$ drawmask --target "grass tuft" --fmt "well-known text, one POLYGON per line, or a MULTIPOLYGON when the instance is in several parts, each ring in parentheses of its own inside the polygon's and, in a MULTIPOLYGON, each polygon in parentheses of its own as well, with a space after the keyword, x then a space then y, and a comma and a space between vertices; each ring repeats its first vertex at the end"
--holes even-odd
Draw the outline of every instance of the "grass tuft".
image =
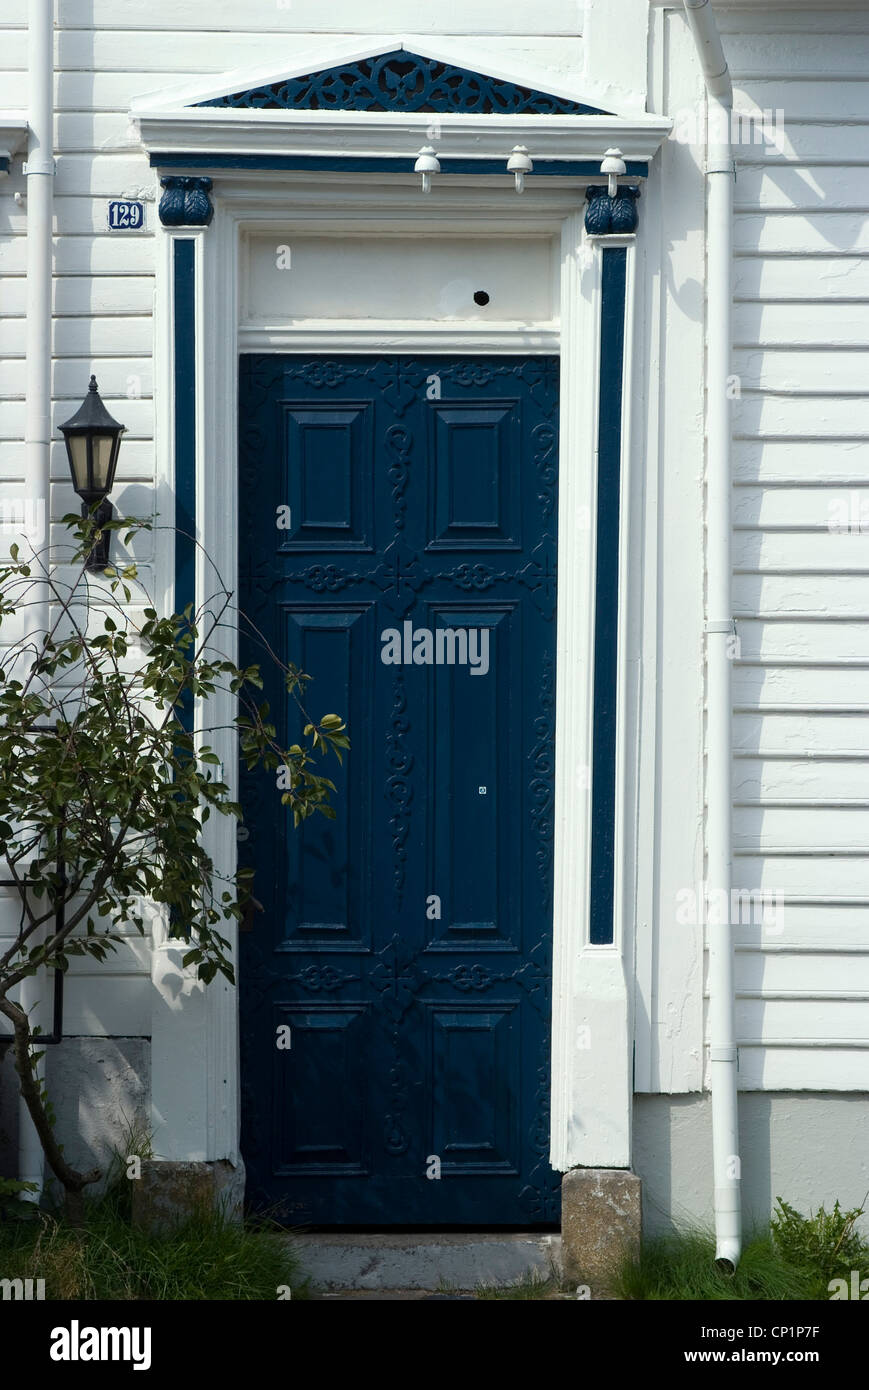
POLYGON ((625 1264, 613 1281, 612 1295, 625 1300, 728 1301, 825 1301, 830 1299, 829 1281, 836 1277, 848 1278, 852 1269, 861 1270, 861 1278, 869 1274, 869 1244, 854 1231, 861 1209, 842 1213, 837 1202, 830 1214, 822 1207, 806 1218, 780 1199, 769 1227, 754 1232, 747 1240, 736 1272, 720 1271, 715 1264, 715 1240, 711 1231, 688 1230, 644 1241, 640 1257, 625 1264))
POLYGON ((541 1277, 537 1272, 531 1271, 522 1276, 518 1281, 510 1284, 498 1284, 482 1283, 475 1288, 476 1298, 480 1300, 532 1300, 551 1299, 559 1293, 559 1285, 553 1277, 541 1277))
POLYGON ((220 1211, 199 1214, 169 1232, 151 1233, 131 1224, 129 1213, 129 1182, 122 1180, 86 1206, 85 1226, 76 1229, 59 1213, 29 1209, 27 1219, 0 1219, 0 1278, 45 1279, 45 1300, 123 1300, 127 1301, 276 1300, 279 1286, 289 1286, 294 1299, 311 1297, 307 1281, 301 1277, 298 1258, 287 1234, 267 1221, 253 1226, 230 1223, 220 1211))

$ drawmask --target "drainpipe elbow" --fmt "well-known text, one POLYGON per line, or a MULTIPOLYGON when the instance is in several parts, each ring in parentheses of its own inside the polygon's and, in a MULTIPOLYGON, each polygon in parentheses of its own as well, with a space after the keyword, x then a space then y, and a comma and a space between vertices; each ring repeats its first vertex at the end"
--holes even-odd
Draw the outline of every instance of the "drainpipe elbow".
POLYGON ((693 35, 707 90, 710 96, 727 106, 732 105, 732 82, 718 29, 708 0, 683 0, 685 16, 693 35))
POLYGON ((716 1251, 715 1262, 718 1267, 726 1269, 730 1272, 735 1272, 741 1256, 741 1241, 738 1237, 720 1238, 716 1243, 716 1251))

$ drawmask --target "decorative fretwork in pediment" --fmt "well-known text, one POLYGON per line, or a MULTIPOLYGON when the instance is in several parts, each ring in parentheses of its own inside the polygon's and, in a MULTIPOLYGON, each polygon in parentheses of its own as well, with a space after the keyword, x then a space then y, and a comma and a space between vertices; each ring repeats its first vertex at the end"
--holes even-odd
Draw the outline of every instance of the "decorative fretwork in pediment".
POLYGON ((511 114, 603 115, 608 113, 576 101, 465 69, 401 49, 197 103, 201 107, 253 108, 299 110, 511 114))

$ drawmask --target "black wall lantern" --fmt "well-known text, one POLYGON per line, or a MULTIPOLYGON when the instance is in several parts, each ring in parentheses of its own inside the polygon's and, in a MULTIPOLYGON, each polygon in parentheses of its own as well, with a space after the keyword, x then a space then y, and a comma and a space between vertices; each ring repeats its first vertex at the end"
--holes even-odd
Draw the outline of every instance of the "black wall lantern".
MULTIPOLYGON (((82 499, 82 517, 92 515, 98 528, 102 528, 113 517, 113 508, 107 497, 113 487, 121 439, 125 428, 109 415, 98 393, 96 378, 92 374, 87 395, 76 413, 60 427, 64 437, 74 489, 82 499)), ((87 570, 104 570, 109 564, 110 531, 101 530, 86 562, 87 570)))

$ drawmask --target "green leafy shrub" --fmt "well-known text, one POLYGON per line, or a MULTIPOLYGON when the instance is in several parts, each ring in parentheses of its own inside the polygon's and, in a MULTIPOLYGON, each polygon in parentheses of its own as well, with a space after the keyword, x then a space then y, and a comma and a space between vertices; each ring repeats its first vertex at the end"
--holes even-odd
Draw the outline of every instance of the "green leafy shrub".
POLYGON ((830 1213, 822 1204, 814 1215, 804 1216, 781 1198, 776 1198, 777 1209, 771 1220, 771 1231, 774 1244, 781 1255, 792 1267, 805 1271, 818 1291, 813 1297, 829 1297, 827 1285, 833 1278, 849 1276, 851 1269, 869 1274, 869 1246, 856 1229, 856 1224, 864 1210, 863 1206, 843 1212, 837 1199, 830 1213))
POLYGON ((711 1231, 694 1227, 644 1241, 639 1258, 626 1261, 614 1279, 610 1294, 626 1300, 721 1301, 763 1301, 830 1300, 829 1282, 835 1277, 849 1279, 851 1269, 869 1276, 869 1246, 855 1228, 863 1208, 843 1212, 837 1200, 829 1213, 822 1205, 814 1215, 804 1216, 780 1198, 769 1226, 747 1235, 738 1267, 732 1272, 718 1268, 715 1262, 715 1238, 711 1231))
MULTIPOLYGON (((135 565, 107 570, 100 584, 87 575, 96 522, 71 515, 64 519, 73 539, 23 560, 14 544, 0 567, 0 617, 5 645, 0 678, 0 855, 4 877, 19 890, 17 932, 0 947, 0 1013, 13 1030, 13 1054, 20 1088, 51 1170, 65 1189, 69 1213, 82 1211, 82 1190, 102 1177, 99 1168, 81 1174, 68 1163, 54 1133, 52 1108, 39 1070, 38 1027, 20 1002, 20 985, 40 971, 65 970, 76 955, 102 962, 120 945, 129 926, 144 935, 146 914, 155 914, 169 935, 187 946, 182 962, 206 985, 219 975, 234 984, 234 969, 224 923, 242 919, 252 900, 250 867, 222 878, 201 832, 210 815, 242 818, 209 738, 232 728, 246 768, 261 767, 276 774, 275 804, 291 808, 295 826, 315 812, 334 819, 330 798, 336 785, 318 771, 324 754, 340 757, 349 744, 342 717, 333 713, 312 720, 300 698, 312 677, 281 660, 262 638, 260 645, 304 728, 299 742, 283 747, 265 700, 259 666, 240 668, 222 654, 221 625, 234 597, 217 576, 212 594, 197 608, 161 617, 138 578, 135 565), (52 599, 48 629, 31 631, 34 584, 52 599)), ((124 531, 124 545, 152 522, 118 518, 104 528, 124 531)), ((251 621, 239 613, 247 631, 261 638, 251 621)))

